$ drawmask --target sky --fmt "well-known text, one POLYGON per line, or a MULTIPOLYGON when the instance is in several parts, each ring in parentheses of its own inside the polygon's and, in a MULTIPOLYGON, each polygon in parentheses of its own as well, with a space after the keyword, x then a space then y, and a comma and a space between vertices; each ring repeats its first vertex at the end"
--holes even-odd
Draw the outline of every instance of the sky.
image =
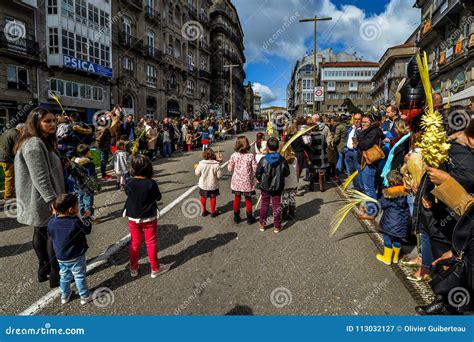
POLYGON ((412 7, 416 0, 232 0, 237 9, 244 32, 244 39, 247 81, 251 81, 255 90, 262 96, 262 106, 286 106, 286 88, 296 61, 313 50, 313 32, 314 28, 312 23, 299 23, 300 19, 310 17, 332 17, 332 21, 318 22, 317 49, 331 48, 336 52, 345 51, 356 54, 364 60, 378 61, 388 47, 402 44, 419 25, 421 16, 420 10, 412 7))

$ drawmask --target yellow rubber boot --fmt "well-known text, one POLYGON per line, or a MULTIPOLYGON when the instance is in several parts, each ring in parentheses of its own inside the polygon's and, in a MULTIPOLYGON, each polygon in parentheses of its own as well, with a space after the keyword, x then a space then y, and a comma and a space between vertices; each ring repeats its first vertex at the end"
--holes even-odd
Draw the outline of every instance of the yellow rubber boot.
POLYGON ((387 265, 391 265, 392 261, 393 249, 384 246, 384 254, 377 254, 376 257, 377 259, 387 265))
POLYGON ((392 261, 394 264, 398 264, 399 260, 399 257, 401 248, 393 247, 393 257, 392 261))

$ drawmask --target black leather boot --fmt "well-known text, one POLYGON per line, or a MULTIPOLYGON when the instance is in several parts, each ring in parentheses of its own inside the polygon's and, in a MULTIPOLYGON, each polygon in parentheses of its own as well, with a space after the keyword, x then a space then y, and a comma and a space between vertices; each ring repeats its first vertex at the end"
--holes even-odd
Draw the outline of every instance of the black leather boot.
POLYGON ((256 221, 254 217, 252 212, 248 213, 247 214, 247 224, 250 225, 254 224, 256 221))
POLYGON ((449 315, 450 313, 449 309, 448 308, 443 299, 438 296, 431 304, 422 306, 417 306, 414 310, 420 315, 449 315))
POLYGON ((234 211, 234 222, 235 224, 239 224, 241 221, 240 214, 239 212, 235 213, 234 211))
POLYGON ((38 282, 44 282, 48 280, 49 279, 49 275, 51 271, 51 268, 48 262, 39 262, 38 270, 37 274, 38 278, 38 282))
POLYGON ((290 204, 288 208, 288 216, 289 220, 295 220, 296 218, 296 206, 290 204))

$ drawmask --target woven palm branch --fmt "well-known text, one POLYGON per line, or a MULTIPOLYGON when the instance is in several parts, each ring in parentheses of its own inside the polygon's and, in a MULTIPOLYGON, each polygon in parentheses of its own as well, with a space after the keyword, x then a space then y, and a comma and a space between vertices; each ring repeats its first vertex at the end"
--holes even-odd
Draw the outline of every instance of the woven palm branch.
POLYGON ((330 224, 330 232, 329 234, 331 238, 336 232, 341 225, 344 220, 353 208, 357 207, 366 202, 378 203, 378 201, 356 190, 348 190, 346 193, 348 198, 344 200, 347 203, 341 208, 340 208, 332 218, 330 224))
POLYGON ((54 93, 50 91, 49 94, 49 96, 55 100, 58 104, 60 107, 62 111, 62 114, 65 115, 66 115, 66 113, 59 99, 54 93))
POLYGON ((346 191, 346 190, 350 184, 358 175, 358 170, 357 170, 352 174, 351 174, 341 186, 342 191, 346 191))

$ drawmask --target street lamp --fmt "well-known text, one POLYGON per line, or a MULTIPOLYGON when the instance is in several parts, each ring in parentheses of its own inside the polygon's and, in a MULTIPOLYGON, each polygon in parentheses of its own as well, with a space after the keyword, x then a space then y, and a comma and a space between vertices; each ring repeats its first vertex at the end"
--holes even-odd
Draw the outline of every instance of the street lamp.
POLYGON ((233 83, 232 72, 234 67, 238 67, 241 65, 237 65, 233 64, 235 65, 226 65, 222 66, 225 68, 229 68, 230 72, 230 89, 229 87, 230 95, 230 120, 232 123, 233 117, 233 83))
POLYGON ((299 22, 314 22, 314 58, 313 79, 313 115, 316 114, 316 103, 314 93, 314 87, 316 87, 316 78, 317 50, 316 44, 317 26, 317 21, 323 21, 332 20, 332 18, 330 17, 318 18, 316 16, 313 18, 307 18, 299 20, 299 22))

